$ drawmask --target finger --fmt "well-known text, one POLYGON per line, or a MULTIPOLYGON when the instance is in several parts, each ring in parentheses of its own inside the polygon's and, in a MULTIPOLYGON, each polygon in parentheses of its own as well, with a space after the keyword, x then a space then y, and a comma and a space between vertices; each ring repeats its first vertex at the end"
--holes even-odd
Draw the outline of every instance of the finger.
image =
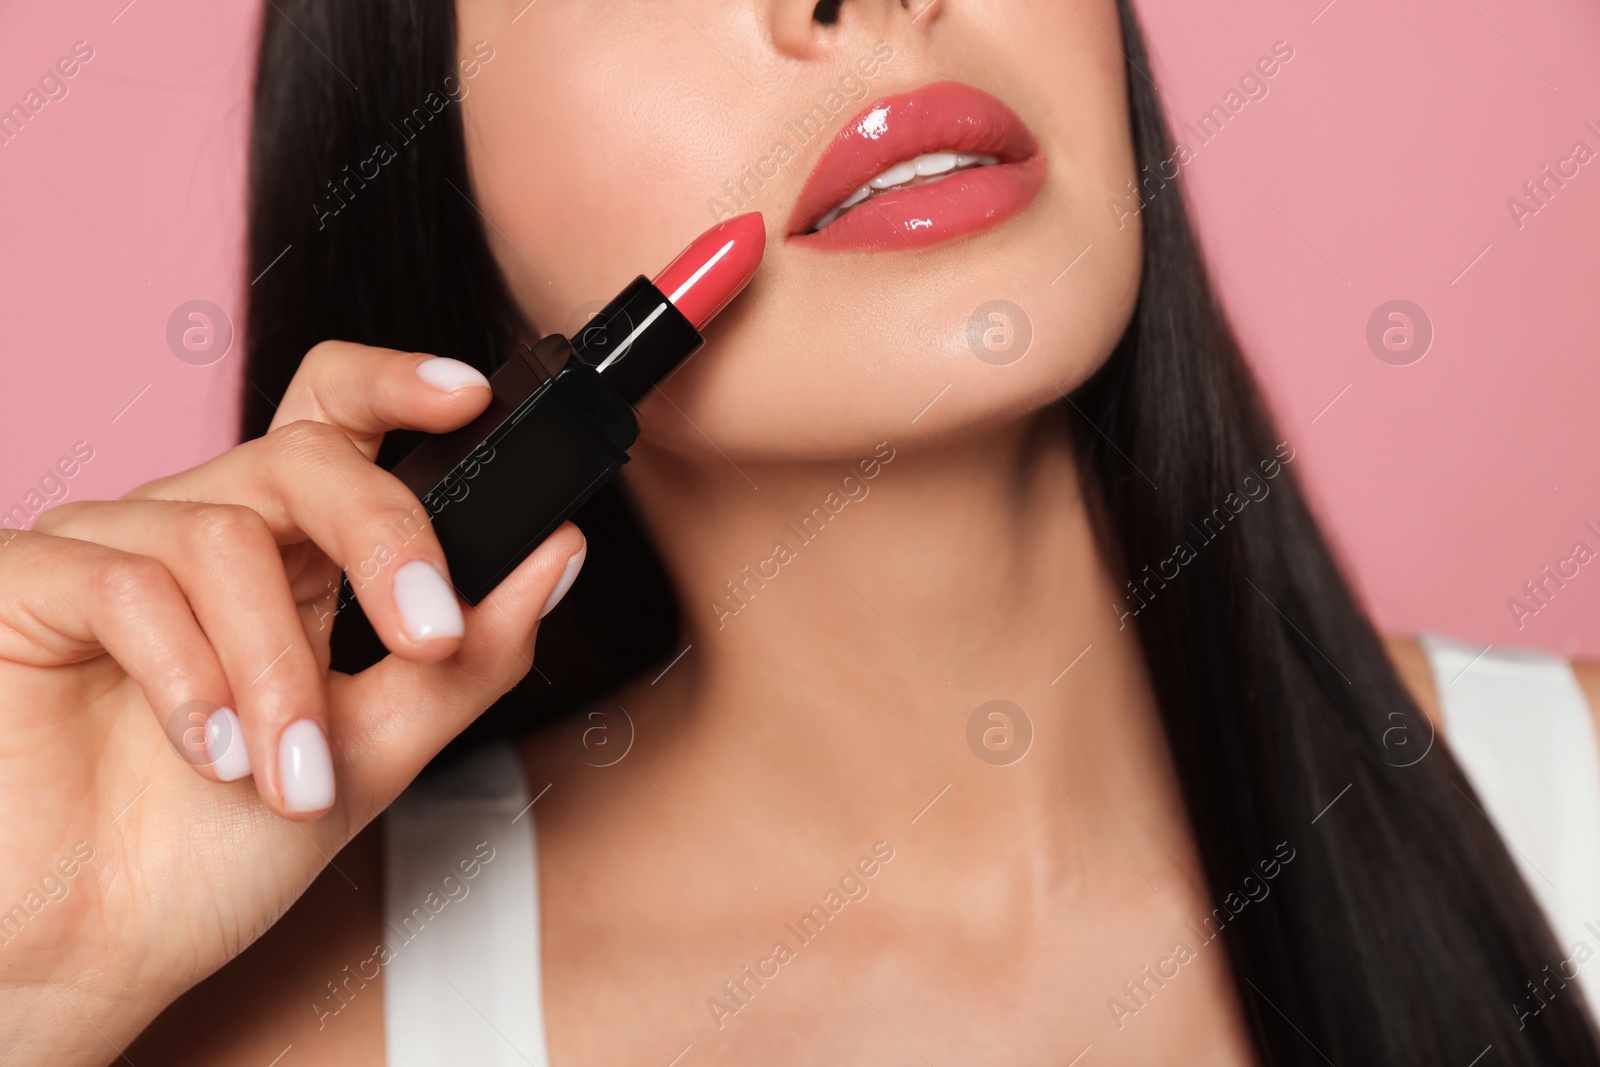
POLYGON ((491 400, 490 385, 484 375, 466 363, 450 359, 338 341, 325 341, 310 349, 292 380, 270 426, 275 428, 303 420, 327 423, 344 430, 369 458, 375 457, 384 432, 393 429, 414 429, 437 433, 459 428, 481 413, 491 400))
POLYGON ((245 443, 185 474, 146 485, 134 493, 138 497, 200 501, 243 506, 260 514, 280 545, 310 539, 343 570, 374 629, 389 651, 420 661, 440 660, 454 653, 465 630, 458 597, 447 579, 448 567, 428 514, 412 492, 393 475, 373 465, 342 432, 322 423, 298 422, 278 428, 262 438, 245 443))
POLYGON ((139 687, 180 756, 203 775, 220 781, 239 745, 239 728, 225 674, 172 574, 156 559, 74 539, 31 533, 13 536, 4 548, 4 580, 0 582, 0 658, 39 667, 64 666, 107 654, 139 687))
POLYGON ((468 615, 467 635, 458 653, 448 661, 420 664, 390 656, 357 676, 330 675, 330 703, 344 751, 354 757, 343 770, 346 802, 368 817, 387 804, 448 742, 524 676, 531 667, 538 622, 568 590, 580 571, 587 548, 584 537, 570 521, 558 529, 468 615))
POLYGON ((72 505, 50 512, 52 531, 158 560, 173 575, 222 666, 243 731, 231 753, 215 765, 220 779, 232 780, 254 771, 258 790, 270 806, 291 817, 315 817, 333 804, 334 786, 326 739, 328 734, 323 666, 304 625, 274 536, 259 513, 238 506, 165 501, 135 500, 72 505))

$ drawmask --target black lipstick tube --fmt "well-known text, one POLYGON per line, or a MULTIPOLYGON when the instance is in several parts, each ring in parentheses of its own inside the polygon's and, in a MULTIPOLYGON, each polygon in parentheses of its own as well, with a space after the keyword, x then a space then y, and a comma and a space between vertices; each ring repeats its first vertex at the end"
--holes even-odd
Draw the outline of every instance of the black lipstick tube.
POLYGON ((469 604, 476 605, 623 466, 640 430, 633 404, 704 342, 698 330, 647 278, 640 276, 590 321, 574 340, 555 334, 523 347, 490 377, 493 399, 483 415, 459 430, 425 439, 391 470, 421 499, 443 548, 453 586, 469 604))
MULTIPOLYGON (((425 438, 391 469, 423 503, 444 552, 453 586, 474 607, 625 464, 640 429, 633 405, 704 342, 692 323, 646 277, 640 276, 593 318, 574 340, 555 334, 521 347, 489 377, 493 399, 483 414, 457 431, 425 438)), ((334 667, 352 673, 377 663, 387 653, 355 597, 348 574, 339 586, 333 641, 334 667)))
MULTIPOLYGON (((767 240, 761 215, 748 213, 718 223, 695 239, 652 280, 640 275, 569 340, 556 334, 518 348, 490 377, 491 401, 481 415, 457 431, 426 437, 390 470, 418 497, 441 546, 452 584, 460 597, 475 607, 565 521, 575 513, 626 463, 641 428, 633 406, 704 343, 698 327, 714 318, 752 279, 767 240)), ((343 671, 363 670, 386 653, 352 592, 377 579, 368 562, 349 568, 340 586, 337 610, 352 609, 333 629, 333 664, 343 671)), ((396 532, 407 541, 424 525, 416 513, 396 532)), ((318 608, 325 626, 333 617, 318 608)))

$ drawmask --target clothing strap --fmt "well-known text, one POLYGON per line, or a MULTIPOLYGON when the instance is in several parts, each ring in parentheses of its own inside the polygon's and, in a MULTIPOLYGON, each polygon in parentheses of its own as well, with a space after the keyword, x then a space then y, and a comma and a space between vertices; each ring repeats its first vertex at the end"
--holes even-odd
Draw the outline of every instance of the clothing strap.
MULTIPOLYGON (((1445 725, 1445 740, 1476 791, 1485 816, 1495 825, 1552 928, 1565 959, 1548 961, 1568 979, 1576 969, 1592 1011, 1600 1018, 1600 962, 1585 967, 1582 962, 1600 954, 1600 755, 1591 708, 1566 658, 1532 650, 1483 648, 1428 633, 1420 639, 1431 663, 1445 725)), ((1540 982, 1544 974, 1525 977, 1540 982)))
POLYGON ((388 1067, 437 1067, 441 1064, 471 1064, 475 1067, 548 1067, 540 969, 539 897, 534 819, 519 760, 511 746, 497 743, 413 784, 384 815, 384 908, 385 917, 384 1012, 388 1067))

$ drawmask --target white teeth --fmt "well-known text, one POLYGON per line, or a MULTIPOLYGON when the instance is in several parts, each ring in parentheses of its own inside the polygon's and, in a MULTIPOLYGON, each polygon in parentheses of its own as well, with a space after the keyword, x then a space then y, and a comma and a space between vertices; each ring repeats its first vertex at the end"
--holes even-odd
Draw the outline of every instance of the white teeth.
POLYGON ((1000 161, 996 156, 939 151, 925 154, 896 164, 876 176, 819 219, 814 227, 813 232, 826 228, 846 212, 864 201, 875 192, 906 184, 917 178, 937 178, 959 170, 982 166, 997 165, 1000 161))
MULTIPOLYGON (((912 160, 896 164, 872 179, 869 183, 873 188, 880 190, 909 181, 918 175, 916 160, 912 160)), ((925 157, 916 157, 920 159, 925 157)))

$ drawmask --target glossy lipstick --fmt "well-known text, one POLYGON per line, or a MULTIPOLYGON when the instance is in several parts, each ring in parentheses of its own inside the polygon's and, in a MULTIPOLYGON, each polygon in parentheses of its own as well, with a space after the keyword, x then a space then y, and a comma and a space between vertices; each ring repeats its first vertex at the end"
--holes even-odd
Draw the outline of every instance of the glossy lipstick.
POLYGON ((483 414, 460 430, 427 438, 392 470, 417 495, 429 514, 447 560, 452 584, 465 600, 474 606, 624 465, 640 428, 632 405, 704 343, 700 331, 750 280, 764 252, 765 232, 761 216, 753 212, 727 221, 704 233, 652 281, 640 275, 571 339, 554 334, 523 347, 490 377, 493 399, 483 414))
POLYGON ((800 247, 833 251, 887 251, 928 246, 991 227, 1025 209, 1037 196, 1045 183, 1045 159, 1027 125, 1002 101, 967 84, 946 81, 876 101, 851 120, 831 141, 805 184, 788 227, 790 240, 800 247))

